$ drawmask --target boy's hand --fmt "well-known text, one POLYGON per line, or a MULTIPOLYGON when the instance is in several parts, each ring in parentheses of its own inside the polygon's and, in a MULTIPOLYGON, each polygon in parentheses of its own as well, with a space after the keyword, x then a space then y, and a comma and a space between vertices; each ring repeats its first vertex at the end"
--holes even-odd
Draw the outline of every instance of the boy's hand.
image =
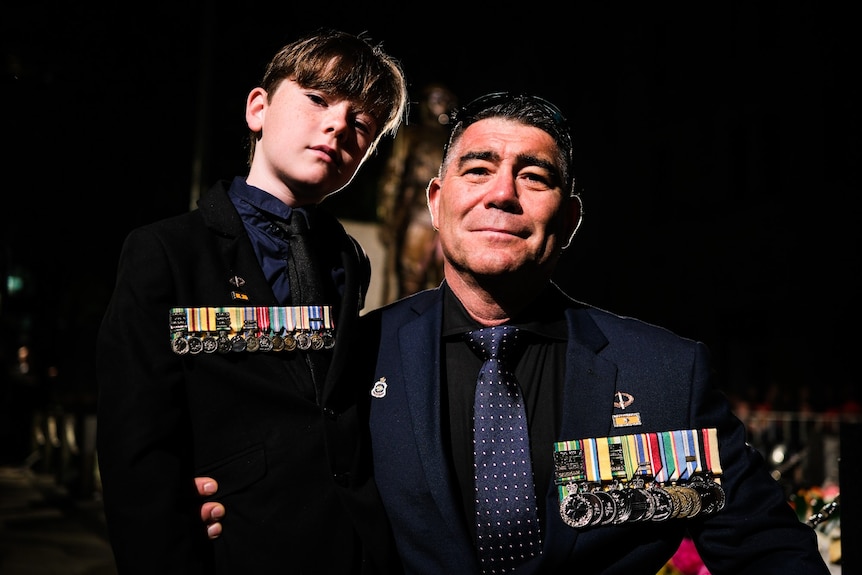
MULTIPOLYGON (((204 502, 201 507, 201 519, 207 526, 207 534, 210 539, 215 539, 219 537, 222 531, 222 527, 220 520, 225 516, 225 508, 220 502, 204 502)), ((218 488, 218 484, 214 479, 207 477, 196 477, 195 482, 198 493, 203 497, 209 496, 215 494, 218 488)))

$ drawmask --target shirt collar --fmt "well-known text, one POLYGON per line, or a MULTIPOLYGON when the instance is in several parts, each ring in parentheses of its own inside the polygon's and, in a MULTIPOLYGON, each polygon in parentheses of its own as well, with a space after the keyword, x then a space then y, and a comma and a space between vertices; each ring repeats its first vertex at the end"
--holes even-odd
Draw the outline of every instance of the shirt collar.
MULTIPOLYGON (((237 176, 232 182, 229 191, 235 203, 238 201, 254 208, 269 220, 288 221, 294 209, 288 206, 274 196, 261 189, 247 183, 244 177, 237 176)), ((308 206, 301 208, 294 208, 305 213, 308 220, 312 210, 308 206)))
MULTIPOLYGON (((565 341, 568 337, 568 327, 564 312, 567 306, 567 300, 560 291, 558 287, 549 282, 547 286, 539 296, 518 316, 507 323, 547 338, 565 341)), ((443 295, 443 318, 442 333, 444 337, 462 334, 482 326, 471 317, 445 281, 442 285, 443 295)))

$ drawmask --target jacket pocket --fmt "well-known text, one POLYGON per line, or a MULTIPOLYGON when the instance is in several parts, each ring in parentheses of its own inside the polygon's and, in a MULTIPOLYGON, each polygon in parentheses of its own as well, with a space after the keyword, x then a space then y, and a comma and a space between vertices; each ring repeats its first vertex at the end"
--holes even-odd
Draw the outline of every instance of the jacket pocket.
POLYGON ((197 472, 197 476, 205 476, 214 478, 218 483, 218 490, 213 499, 218 500, 226 496, 243 489, 256 482, 266 474, 266 454, 264 445, 260 443, 249 447, 239 452, 214 463, 201 467, 197 472))

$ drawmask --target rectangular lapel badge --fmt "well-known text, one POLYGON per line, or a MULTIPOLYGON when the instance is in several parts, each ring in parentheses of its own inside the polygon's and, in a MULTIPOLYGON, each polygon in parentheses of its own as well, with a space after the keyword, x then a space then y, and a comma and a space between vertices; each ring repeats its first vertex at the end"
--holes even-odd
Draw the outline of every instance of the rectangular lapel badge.
POLYGON ((627 413, 615 414, 612 416, 613 426, 616 428, 633 426, 642 424, 640 413, 636 412, 634 413, 627 413))

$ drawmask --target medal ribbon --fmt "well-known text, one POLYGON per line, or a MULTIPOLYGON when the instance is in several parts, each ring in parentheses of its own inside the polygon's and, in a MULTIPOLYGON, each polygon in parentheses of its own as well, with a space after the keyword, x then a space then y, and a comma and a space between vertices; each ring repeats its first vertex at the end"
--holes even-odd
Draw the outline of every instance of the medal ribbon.
POLYGON ((201 331, 201 325, 200 312, 199 308, 189 308, 186 310, 187 316, 187 321, 190 333, 197 333, 201 331))
POLYGON ((688 480, 696 473, 700 472, 701 468, 699 453, 697 446, 697 439, 693 429, 681 431, 684 460, 684 470, 681 475, 681 479, 688 480))
POLYGON ((654 473, 650 454, 649 439, 647 434, 637 434, 632 436, 636 446, 637 466, 635 473, 638 475, 642 475, 645 477, 652 477, 654 473))
POLYGON ((672 443, 675 460, 676 470, 676 479, 682 480, 686 478, 687 472, 687 463, 684 442, 684 432, 680 430, 676 430, 674 431, 668 432, 672 443))
POLYGON ((662 483, 667 481, 667 475, 664 457, 664 453, 660 442, 658 433, 648 433, 648 440, 651 456, 651 460, 653 465, 654 476, 655 482, 662 483))
POLYGON ((230 334, 235 335, 242 332, 244 313, 244 308, 234 307, 226 308, 226 310, 229 314, 230 319, 229 330, 230 334))
POLYGON ((269 333, 270 320, 269 317, 270 308, 262 307, 255 308, 256 312, 256 320, 258 329, 261 333, 265 335, 269 333))
POLYGON ((226 336, 231 330, 231 315, 228 308, 223 307, 215 308, 215 324, 216 328, 220 333, 223 332, 226 336))
POLYGON ((216 308, 205 308, 205 329, 208 335, 215 331, 216 321, 216 308))
POLYGON ((584 456, 581 446, 580 440, 569 440, 571 441, 555 442, 554 447, 555 475, 555 482, 558 486, 558 492, 561 501, 569 495, 570 491, 569 486, 570 486, 585 479, 584 468, 584 456))
POLYGON ((600 483, 600 478, 599 463, 597 453, 595 438, 589 438, 581 440, 583 448, 585 461, 586 480, 591 483, 600 483))
POLYGON ((708 446, 709 466, 709 471, 715 475, 719 476, 723 474, 720 460, 717 433, 717 429, 713 428, 709 428, 706 430, 706 437, 708 446))
POLYGON ((628 480, 634 478, 638 471, 638 459, 636 437, 635 435, 628 435, 626 436, 620 437, 624 447, 625 479, 628 480))
POLYGON ((171 308, 169 316, 170 320, 169 325, 172 336, 174 340, 177 336, 181 336, 188 331, 188 319, 184 308, 171 308))
POLYGON ((626 481, 630 476, 630 467, 629 458, 626 454, 628 450, 628 442, 624 437, 618 436, 607 437, 607 447, 609 455, 608 459, 610 476, 610 481, 615 480, 621 482, 626 481))
POLYGON ((718 454, 717 430, 713 427, 698 430, 692 429, 596 438, 559 442, 554 444, 558 485, 585 480, 591 483, 607 483, 615 480, 624 482, 637 476, 653 478, 658 484, 690 479, 695 475, 703 473, 722 475, 718 454), (572 457, 579 461, 576 467, 583 473, 573 473, 572 457))
POLYGON ((290 332, 300 329, 312 331, 330 330, 334 329, 332 306, 293 306, 259 307, 212 307, 190 308, 171 308, 169 313, 171 334, 190 332, 194 333, 213 330, 226 331, 231 335, 241 334, 248 331, 267 330, 271 327, 277 332, 282 329, 290 332))
POLYGON ((669 431, 659 433, 660 440, 663 448, 664 456, 664 462, 667 469, 667 480, 672 482, 678 479, 679 472, 672 434, 673 433, 669 431))

